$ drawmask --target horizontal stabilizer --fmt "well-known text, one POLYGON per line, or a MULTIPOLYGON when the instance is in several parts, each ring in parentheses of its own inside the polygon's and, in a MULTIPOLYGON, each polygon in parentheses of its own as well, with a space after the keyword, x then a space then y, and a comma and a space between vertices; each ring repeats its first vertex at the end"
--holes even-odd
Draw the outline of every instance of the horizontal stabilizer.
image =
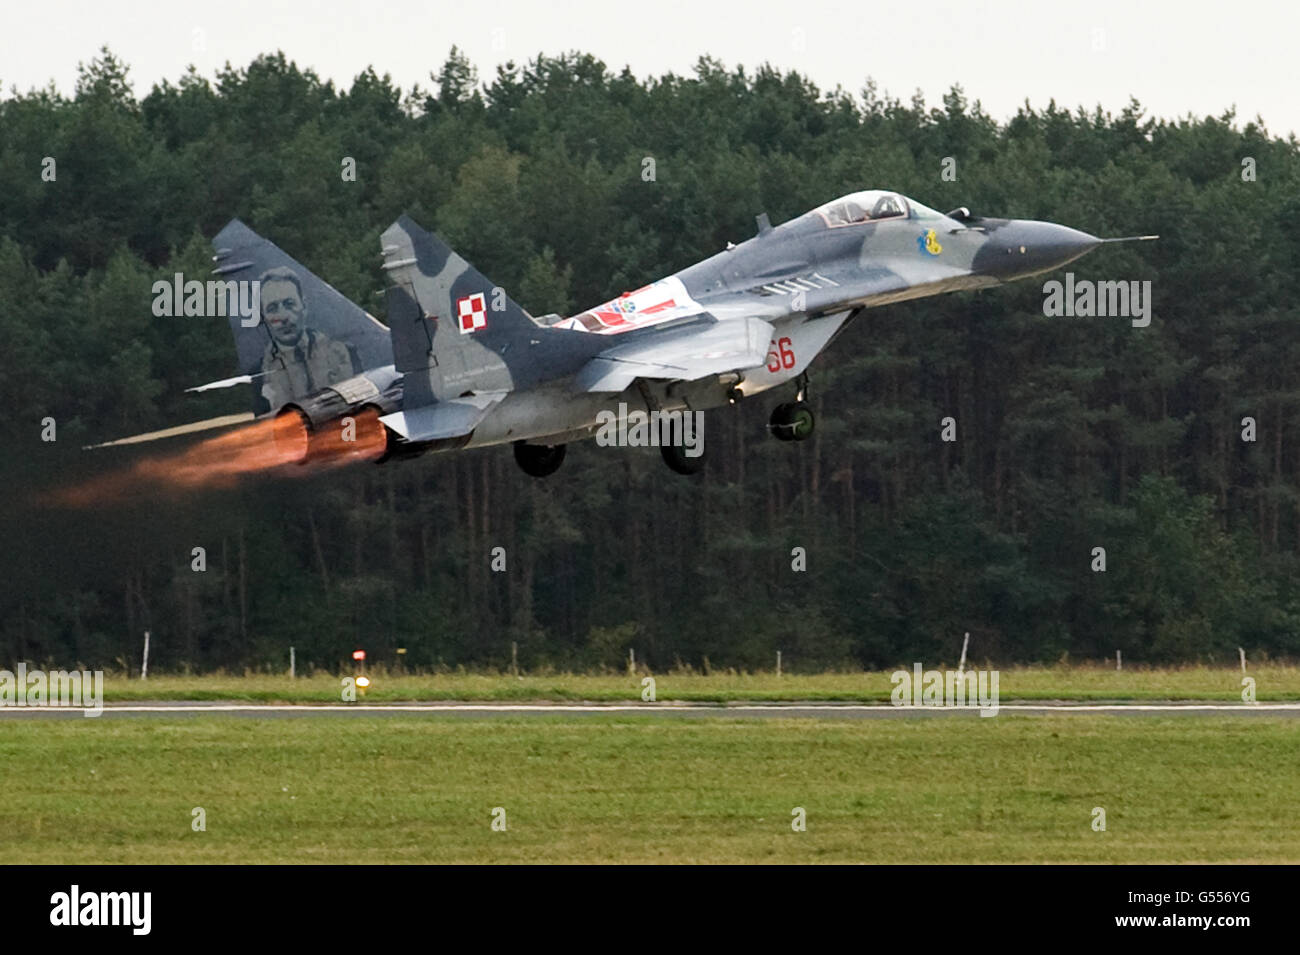
POLYGON ((83 450, 141 443, 246 423, 255 420, 253 412, 245 412, 210 419, 92 445, 84 446, 83 450))
POLYGON ((239 384, 251 383, 255 378, 260 378, 260 375, 242 375, 184 389, 188 393, 202 392, 210 390, 229 388, 239 384))
POLYGON ((590 392, 621 392, 638 378, 691 381, 717 374, 760 366, 765 363, 773 332, 772 326, 761 319, 746 318, 692 325, 673 332, 663 332, 646 340, 612 347, 591 359, 578 373, 575 383, 576 390, 590 392))
POLYGON ((466 396, 422 406, 409 411, 401 411, 382 416, 380 421, 407 441, 416 442, 440 440, 458 437, 471 433, 493 407, 505 397, 506 392, 493 392, 466 396))

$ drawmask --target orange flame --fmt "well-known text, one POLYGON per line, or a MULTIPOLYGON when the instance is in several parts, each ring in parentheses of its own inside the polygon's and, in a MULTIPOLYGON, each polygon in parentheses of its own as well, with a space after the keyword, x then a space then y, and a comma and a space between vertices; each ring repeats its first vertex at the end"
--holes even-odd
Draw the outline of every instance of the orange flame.
POLYGON ((327 422, 308 436, 306 460, 310 466, 330 468, 359 461, 373 461, 383 454, 387 445, 386 430, 380 421, 378 412, 373 409, 367 409, 352 416, 347 416, 327 422))
POLYGON ((284 466, 301 461, 307 451, 308 435, 306 426, 298 414, 283 414, 274 418, 209 439, 174 455, 138 461, 132 470, 138 478, 183 487, 218 486, 229 485, 242 475, 284 466))
POLYGON ((310 432, 299 414, 283 414, 207 440, 178 452, 144 458, 126 468, 44 496, 44 500, 57 506, 86 507, 156 489, 185 490, 207 487, 229 487, 248 474, 280 470, 280 474, 303 474, 320 467, 331 468, 358 461, 376 460, 386 448, 386 432, 376 411, 368 410, 351 417, 351 426, 345 418, 325 423, 318 432, 310 432), (309 469, 288 466, 309 463, 309 469))

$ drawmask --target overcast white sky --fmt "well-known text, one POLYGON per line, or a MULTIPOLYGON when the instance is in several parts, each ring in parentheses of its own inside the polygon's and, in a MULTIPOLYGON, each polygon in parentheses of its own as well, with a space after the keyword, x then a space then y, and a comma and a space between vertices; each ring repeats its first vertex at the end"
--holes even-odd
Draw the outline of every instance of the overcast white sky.
POLYGON ((104 42, 129 64, 138 97, 162 77, 175 81, 191 62, 208 77, 227 61, 243 67, 257 54, 282 49, 291 59, 344 86, 369 64, 407 89, 441 65, 452 43, 464 50, 487 80, 500 62, 577 49, 600 56, 613 70, 628 64, 638 76, 685 73, 702 53, 751 68, 764 62, 805 73, 824 89, 840 85, 856 94, 871 75, 883 90, 907 100, 918 87, 932 106, 955 81, 999 120, 1011 116, 1021 103, 1095 106, 1117 112, 1135 95, 1154 116, 1218 115, 1234 104, 1242 121, 1261 115, 1273 134, 1300 132, 1300 4, 1290 0, 1226 4, 1197 0, 1088 0, 1060 4, 1051 0, 920 0, 838 3, 821 0, 640 0, 634 3, 588 0, 447 2, 316 0, 225 0, 221 2, 48 0, 7 5, 0 30, 0 79, 5 95, 53 81, 63 92, 72 92, 78 61, 90 60, 104 42))

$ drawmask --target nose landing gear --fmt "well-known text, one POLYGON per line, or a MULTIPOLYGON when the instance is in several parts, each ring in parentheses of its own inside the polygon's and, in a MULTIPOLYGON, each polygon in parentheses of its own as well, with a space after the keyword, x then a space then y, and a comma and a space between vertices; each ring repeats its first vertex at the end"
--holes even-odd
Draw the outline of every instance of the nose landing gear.
POLYGON ((809 389, 808 378, 806 372, 797 379, 796 401, 779 404, 773 411, 768 426, 773 436, 782 441, 803 441, 810 437, 815 429, 815 418, 807 401, 809 389))

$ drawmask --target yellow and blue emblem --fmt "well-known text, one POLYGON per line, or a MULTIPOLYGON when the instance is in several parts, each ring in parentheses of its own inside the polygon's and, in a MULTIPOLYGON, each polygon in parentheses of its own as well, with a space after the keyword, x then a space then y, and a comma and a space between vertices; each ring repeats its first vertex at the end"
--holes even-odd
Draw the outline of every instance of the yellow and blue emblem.
POLYGON ((918 248, 921 252, 936 256, 942 252, 942 247, 939 242, 936 233, 934 229, 929 229, 924 234, 917 237, 918 248))

